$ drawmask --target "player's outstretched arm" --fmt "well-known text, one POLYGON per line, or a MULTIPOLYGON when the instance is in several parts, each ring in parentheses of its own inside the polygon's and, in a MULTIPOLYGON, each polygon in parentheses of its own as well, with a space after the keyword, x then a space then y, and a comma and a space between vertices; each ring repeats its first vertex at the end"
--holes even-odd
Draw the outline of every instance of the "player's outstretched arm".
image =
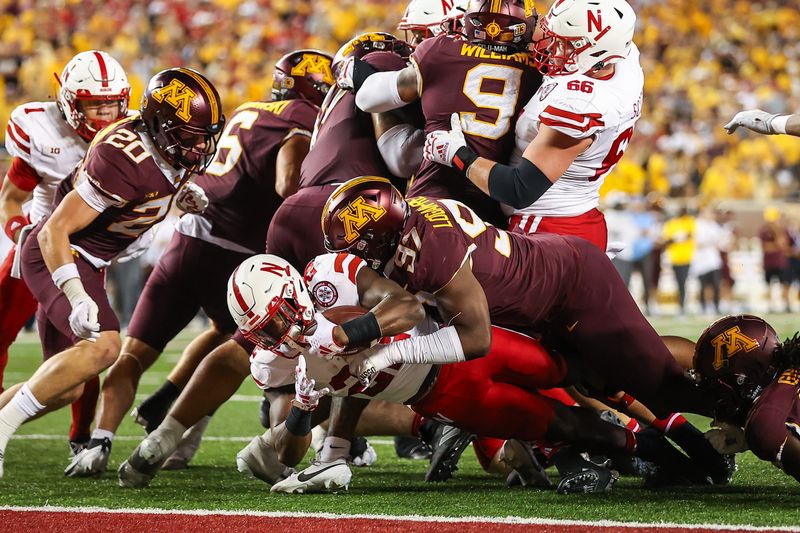
POLYGON ((428 134, 424 151, 424 156, 427 160, 454 167, 484 192, 496 200, 516 208, 524 208, 535 202, 559 179, 577 157, 591 145, 592 138, 577 139, 559 132, 547 126, 542 125, 537 135, 526 149, 520 162, 514 166, 506 165, 480 157, 467 146, 457 114, 453 114, 450 131, 436 131, 428 134))
POLYGON ((800 136, 800 115, 796 114, 773 114, 758 109, 754 110, 748 110, 737 113, 724 127, 730 135, 733 133, 741 126, 757 133, 772 135, 773 134, 786 134, 794 136, 800 136))
POLYGON ((368 76, 359 87, 355 86, 356 94, 356 105, 363 111, 373 113, 385 112, 400 108, 418 99, 420 95, 419 90, 418 75, 416 69, 413 65, 399 71, 376 72, 368 76))
POLYGON ((369 309, 374 315, 380 330, 380 337, 397 335, 411 329, 422 321, 425 317, 424 308, 417 298, 401 287, 397 283, 378 274, 370 268, 360 268, 356 279, 359 301, 362 306, 369 309))

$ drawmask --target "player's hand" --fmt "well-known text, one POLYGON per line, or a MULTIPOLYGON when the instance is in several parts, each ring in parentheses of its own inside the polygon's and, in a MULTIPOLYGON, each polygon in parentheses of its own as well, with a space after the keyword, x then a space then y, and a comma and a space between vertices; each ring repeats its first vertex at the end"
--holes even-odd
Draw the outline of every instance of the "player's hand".
POLYGON ((315 380, 308 377, 305 357, 301 354, 298 358, 298 363, 295 372, 295 390, 296 394, 295 399, 297 403, 301 404, 303 409, 307 411, 312 411, 316 408, 321 397, 329 393, 331 388, 326 387, 318 391, 315 388, 315 380))
POLYGON ((748 447, 743 429, 735 425, 722 422, 714 422, 715 426, 704 434, 705 437, 716 451, 721 454, 731 454, 746 451, 748 447))
POLYGON ((351 56, 343 60, 338 73, 336 82, 338 87, 344 90, 353 91, 354 87, 353 74, 354 70, 355 58, 351 56))
POLYGON ((741 126, 761 134, 772 134, 776 133, 772 126, 772 122, 779 114, 771 114, 761 110, 749 110, 737 113, 724 127, 730 135, 735 132, 737 128, 741 126))
POLYGON ((320 356, 324 358, 332 357, 340 353, 345 349, 345 345, 341 345, 334 339, 333 332, 336 325, 324 317, 322 313, 315 313, 316 327, 313 334, 304 338, 304 341, 310 346, 309 353, 316 356, 320 356))
POLYGON ((446 131, 440 130, 431 132, 427 135, 425 145, 423 151, 423 156, 426 160, 448 166, 452 166, 454 158, 458 149, 466 145, 466 143, 460 122, 460 118, 458 113, 451 114, 451 131, 446 131))
POLYGON ((379 372, 393 364, 389 359, 389 355, 385 345, 378 344, 351 357, 349 364, 350 374, 358 379, 364 389, 369 388, 374 382, 379 372))
POLYGON ((197 214, 201 213, 208 207, 209 200, 204 190, 198 185, 188 181, 178 192, 175 197, 175 203, 178 208, 186 213, 197 214))
POLYGON ((75 335, 91 342, 95 342, 99 337, 100 326, 98 320, 98 305, 87 295, 76 300, 72 305, 72 309, 69 316, 69 321, 70 327, 75 335))

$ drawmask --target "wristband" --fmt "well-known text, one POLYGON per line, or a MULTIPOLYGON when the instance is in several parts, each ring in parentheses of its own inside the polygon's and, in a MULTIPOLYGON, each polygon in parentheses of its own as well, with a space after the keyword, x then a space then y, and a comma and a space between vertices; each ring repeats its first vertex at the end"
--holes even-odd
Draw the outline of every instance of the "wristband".
POLYGON ((467 173, 469 168, 479 156, 466 146, 461 146, 456 152, 452 162, 454 168, 458 170, 464 177, 467 177, 467 173))
POLYGON ((21 215, 11 217, 6 223, 4 229, 6 234, 12 241, 16 242, 15 233, 23 227, 28 224, 28 220, 25 216, 21 215))
POLYGON ((308 435, 311 430, 311 411, 307 411, 300 409, 296 406, 292 406, 285 421, 285 429, 296 436, 301 437, 308 435))
POLYGON ((61 289, 66 282, 70 279, 76 278, 80 278, 77 266, 74 262, 72 263, 67 263, 57 268, 51 275, 52 280, 56 287, 61 289))
POLYGON ((786 127, 789 119, 792 115, 778 115, 771 120, 770 125, 773 132, 777 134, 786 134, 786 127))
POLYGON ((370 311, 361 316, 346 322, 340 326, 348 338, 348 345, 352 345, 357 346, 365 344, 382 337, 380 326, 374 314, 370 311))

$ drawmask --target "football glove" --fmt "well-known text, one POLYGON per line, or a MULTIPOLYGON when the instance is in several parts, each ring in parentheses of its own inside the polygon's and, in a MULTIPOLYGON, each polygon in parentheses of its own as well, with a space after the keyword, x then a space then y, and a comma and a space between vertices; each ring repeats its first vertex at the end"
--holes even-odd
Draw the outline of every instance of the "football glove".
POLYGON ((324 317, 322 313, 315 314, 316 328, 313 334, 305 337, 304 341, 310 345, 309 353, 313 355, 328 358, 336 355, 342 352, 346 347, 338 344, 333 337, 333 330, 337 325, 324 317))
POLYGON ((338 87, 344 90, 353 91, 354 87, 353 74, 354 70, 355 58, 351 56, 345 59, 342 63, 338 73, 336 82, 338 87))
POLYGON ((313 411, 317 406, 321 397, 329 393, 331 388, 325 387, 318 391, 315 388, 315 380, 308 377, 305 357, 301 354, 298 358, 298 363, 295 372, 295 393, 296 391, 295 401, 302 405, 302 408, 307 411, 313 411))
POLYGON ((426 160, 448 166, 452 166, 454 157, 459 148, 467 146, 460 122, 460 118, 458 113, 451 114, 451 131, 446 131, 440 130, 431 132, 427 135, 423 152, 423 156, 426 160))
POLYGON ((196 214, 202 213, 208 207, 209 200, 204 190, 198 185, 192 182, 187 182, 178 192, 175 196, 175 205, 181 210, 187 213, 196 214))
POLYGON ((781 115, 777 114, 771 114, 761 110, 749 110, 737 113, 724 127, 730 135, 734 133, 738 127, 742 126, 755 132, 763 134, 769 134, 782 133, 775 130, 773 126, 774 119, 781 115))

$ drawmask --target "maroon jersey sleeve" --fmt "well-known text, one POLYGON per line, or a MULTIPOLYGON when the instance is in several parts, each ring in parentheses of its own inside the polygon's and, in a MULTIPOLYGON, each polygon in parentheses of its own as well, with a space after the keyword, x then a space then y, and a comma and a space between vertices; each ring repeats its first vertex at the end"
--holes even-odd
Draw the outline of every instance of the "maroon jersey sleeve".
POLYGON ((800 404, 797 399, 800 391, 800 372, 793 370, 787 370, 767 387, 752 409, 745 426, 745 435, 749 447, 757 457, 763 460, 772 461, 777 461, 780 450, 787 436, 786 422, 795 423, 800 419, 800 404))

